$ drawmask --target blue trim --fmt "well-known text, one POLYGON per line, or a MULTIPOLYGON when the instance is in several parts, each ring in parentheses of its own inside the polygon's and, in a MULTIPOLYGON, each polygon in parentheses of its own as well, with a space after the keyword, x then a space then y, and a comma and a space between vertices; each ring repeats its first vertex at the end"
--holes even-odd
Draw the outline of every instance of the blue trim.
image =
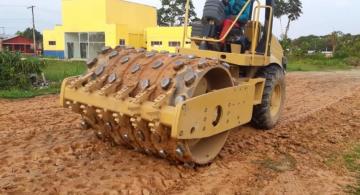
POLYGON ((51 57, 55 57, 60 59, 64 59, 65 57, 64 51, 58 51, 48 50, 44 50, 43 53, 44 56, 51 57))

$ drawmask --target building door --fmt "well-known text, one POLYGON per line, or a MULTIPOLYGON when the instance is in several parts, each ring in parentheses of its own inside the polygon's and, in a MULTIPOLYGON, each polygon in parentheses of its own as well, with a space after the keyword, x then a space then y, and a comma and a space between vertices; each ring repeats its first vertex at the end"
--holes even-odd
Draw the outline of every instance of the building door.
POLYGON ((143 40, 143 35, 141 34, 129 34, 129 45, 130 45, 137 48, 143 47, 147 46, 145 44, 144 38, 143 40))
POLYGON ((72 42, 67 42, 67 55, 68 59, 74 58, 74 43, 72 42))
POLYGON ((80 43, 80 56, 82 59, 86 59, 87 58, 88 48, 88 43, 80 43))

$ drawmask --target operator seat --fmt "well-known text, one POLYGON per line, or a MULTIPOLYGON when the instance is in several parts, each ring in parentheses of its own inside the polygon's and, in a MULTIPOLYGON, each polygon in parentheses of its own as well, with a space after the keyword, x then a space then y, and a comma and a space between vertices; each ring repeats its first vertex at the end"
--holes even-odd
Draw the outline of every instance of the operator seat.
POLYGON ((227 46, 224 50, 228 52, 231 52, 231 50, 229 46, 229 44, 239 44, 241 45, 241 49, 240 53, 244 53, 245 51, 250 49, 251 46, 252 36, 251 37, 249 30, 248 32, 248 27, 253 25, 248 25, 250 24, 248 23, 252 24, 253 21, 251 21, 252 17, 254 2, 254 0, 252 0, 250 3, 250 11, 249 16, 247 22, 243 23, 240 23, 239 27, 234 27, 230 32, 227 38, 227 46))

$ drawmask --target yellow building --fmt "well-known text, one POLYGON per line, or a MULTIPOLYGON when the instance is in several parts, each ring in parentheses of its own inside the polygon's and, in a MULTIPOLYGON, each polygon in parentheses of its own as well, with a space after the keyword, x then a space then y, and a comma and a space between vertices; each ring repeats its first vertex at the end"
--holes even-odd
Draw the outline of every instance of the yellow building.
MULTIPOLYGON (((181 47, 182 45, 184 29, 183 27, 151 27, 146 29, 146 46, 149 51, 151 50, 164 51, 175 52, 177 48, 181 47)), ((185 47, 190 49, 191 43, 190 39, 186 39, 185 47)), ((189 27, 188 30, 188 35, 192 34, 191 33, 191 27, 189 27)))
POLYGON ((104 46, 131 45, 135 47, 146 47, 145 34, 145 29, 149 27, 155 27, 157 22, 157 17, 156 8, 136 3, 129 2, 122 0, 62 0, 62 25, 57 26, 52 30, 46 30, 43 32, 44 38, 44 55, 62 58, 90 58, 96 56, 98 51, 104 46))

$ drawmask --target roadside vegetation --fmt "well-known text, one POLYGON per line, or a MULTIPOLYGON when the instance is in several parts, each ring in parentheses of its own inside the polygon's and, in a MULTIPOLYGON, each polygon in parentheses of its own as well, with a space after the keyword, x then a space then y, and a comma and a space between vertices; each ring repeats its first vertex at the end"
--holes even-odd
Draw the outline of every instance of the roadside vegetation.
POLYGON ((289 56, 288 59, 288 71, 325 71, 342 70, 346 70, 354 68, 358 66, 360 66, 360 58, 350 58, 352 57, 346 58, 327 58, 323 55, 319 54, 311 56, 289 56))
POLYGON ((46 59, 47 60, 32 57, 28 58, 22 58, 21 54, 17 54, 6 52, 0 52, 0 98, 16 99, 21 98, 29 98, 41 95, 54 94, 59 93, 62 80, 67 77, 81 74, 86 70, 84 62, 78 61, 65 61, 46 59), (34 86, 34 79, 41 80, 41 82, 35 81, 39 84, 34 86), (46 79, 46 84, 42 79, 42 72, 46 79))
POLYGON ((356 67, 360 67, 360 53, 358 52, 360 48, 360 35, 345 34, 337 31, 330 34, 322 36, 318 36, 312 35, 300 37, 292 40, 287 38, 282 37, 281 43, 286 52, 289 62, 288 67, 289 71, 315 71, 338 70, 350 69, 356 67), (330 56, 325 58, 325 53, 330 56))
POLYGON ((347 169, 352 172, 356 175, 357 182, 355 185, 351 186, 349 186, 349 192, 356 195, 360 195, 360 144, 356 145, 351 151, 344 155, 344 159, 347 169))
POLYGON ((44 73, 46 78, 50 81, 57 83, 61 83, 63 79, 72 76, 83 74, 86 70, 85 62, 79 61, 73 61, 53 60, 45 60, 47 65, 45 66, 44 73))
MULTIPOLYGON (((0 53, 0 98, 16 99, 21 98, 29 98, 41 95, 54 94, 59 93, 62 80, 67 77, 83 74, 86 69, 85 63, 81 61, 71 61, 51 59, 28 58, 24 59, 19 54, 3 53, 0 53), (44 87, 33 87, 29 78, 30 74, 37 74, 41 79, 41 73, 43 73, 48 83, 48 85, 44 87)), ((305 55, 301 56, 297 56, 293 55, 289 57, 288 71, 320 71, 347 70, 360 65, 360 58, 356 57, 349 57, 343 58, 337 57, 331 58, 327 58, 321 54, 318 54, 309 56, 305 55)))
POLYGON ((325 163, 329 168, 342 167, 347 169, 355 179, 355 181, 353 184, 346 186, 346 187, 345 191, 349 194, 360 195, 360 142, 346 146, 348 147, 344 150, 338 151, 333 153, 328 156, 326 161, 325 162, 325 163))
POLYGON ((41 73, 43 68, 45 67, 45 63, 35 58, 31 58, 27 59, 22 58, 20 54, 16 54, 8 52, 0 52, 0 89, 10 89, 10 88, 29 89, 31 86, 31 81, 30 77, 32 74, 37 75, 41 73))

